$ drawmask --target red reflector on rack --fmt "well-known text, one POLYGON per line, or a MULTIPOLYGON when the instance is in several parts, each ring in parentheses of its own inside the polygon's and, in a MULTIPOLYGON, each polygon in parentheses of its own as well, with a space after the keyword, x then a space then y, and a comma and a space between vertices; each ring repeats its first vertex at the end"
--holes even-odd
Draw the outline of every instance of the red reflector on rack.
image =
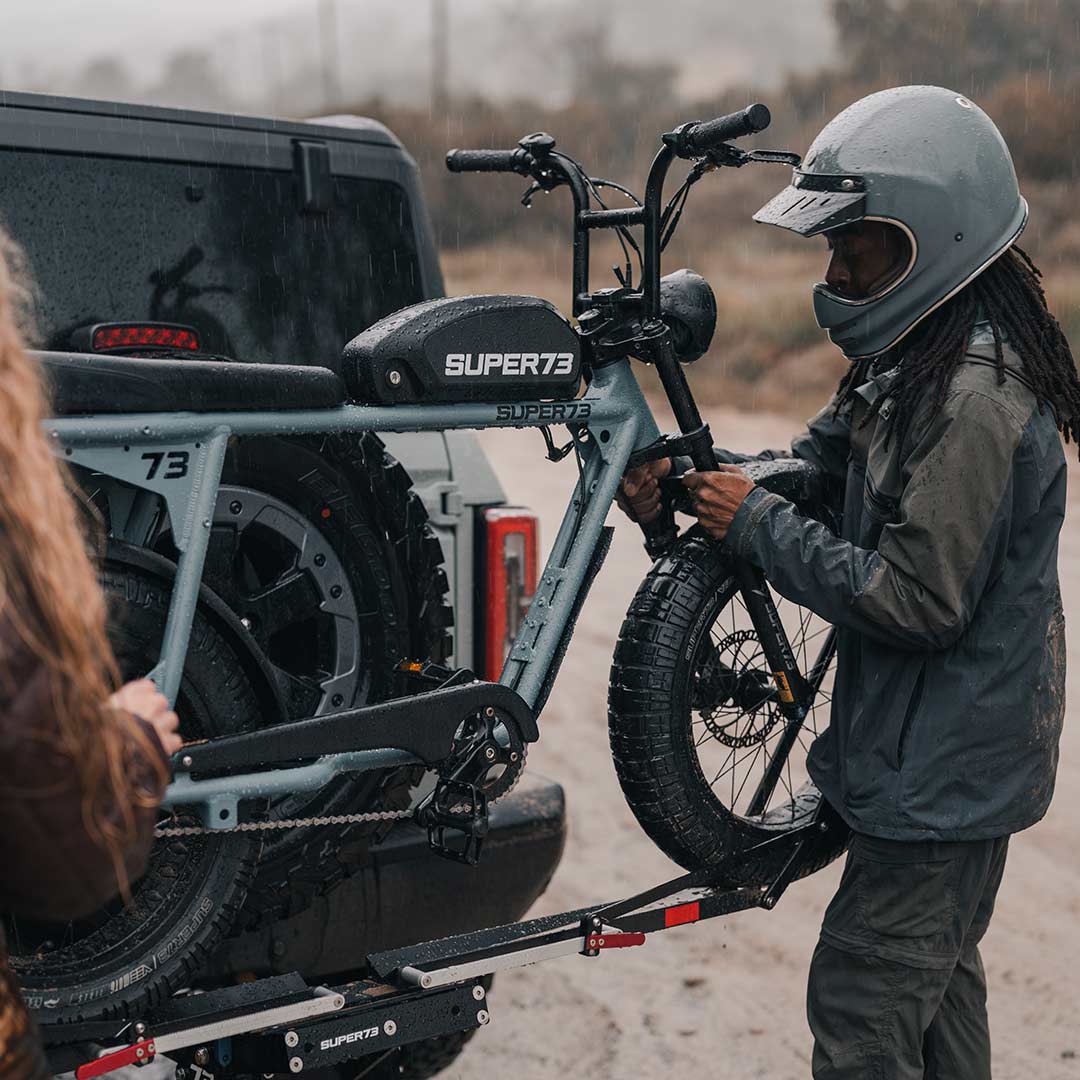
POLYGON ((497 507, 484 511, 486 533, 485 568, 484 675, 491 681, 498 680, 506 657, 520 629, 536 589, 537 580, 538 529, 536 516, 522 507, 497 507))
POLYGON ((153 1039, 148 1039, 102 1056, 92 1062, 79 1066, 75 1072, 77 1080, 92 1080, 125 1066, 134 1065, 145 1065, 155 1057, 155 1045, 153 1039))
POLYGON ((197 330, 190 327, 165 324, 117 323, 95 327, 91 341, 92 351, 108 351, 118 349, 146 347, 172 348, 196 352, 200 346, 197 330))
POLYGON ((693 902, 672 907, 665 912, 665 928, 669 928, 698 921, 700 917, 700 902, 693 902))

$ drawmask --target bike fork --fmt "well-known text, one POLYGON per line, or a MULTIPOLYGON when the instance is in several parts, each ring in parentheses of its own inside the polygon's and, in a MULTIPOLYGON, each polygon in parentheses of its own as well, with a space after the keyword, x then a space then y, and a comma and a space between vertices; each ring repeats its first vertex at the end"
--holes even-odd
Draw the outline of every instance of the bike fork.
MULTIPOLYGON (((787 756, 796 741, 824 671, 824 666, 808 681, 800 671, 762 571, 745 560, 736 559, 734 571, 741 594, 776 687, 779 709, 785 720, 785 728, 747 809, 750 816, 763 814, 779 780, 787 756)), ((669 334, 663 329, 656 334, 652 356, 682 435, 690 438, 690 455, 696 470, 712 470, 717 464, 708 428, 703 422, 671 343, 669 334)), ((666 513, 644 528, 648 553, 654 556, 669 545, 675 531, 670 507, 665 507, 666 513)), ((826 649, 831 650, 833 640, 830 635, 826 649)))

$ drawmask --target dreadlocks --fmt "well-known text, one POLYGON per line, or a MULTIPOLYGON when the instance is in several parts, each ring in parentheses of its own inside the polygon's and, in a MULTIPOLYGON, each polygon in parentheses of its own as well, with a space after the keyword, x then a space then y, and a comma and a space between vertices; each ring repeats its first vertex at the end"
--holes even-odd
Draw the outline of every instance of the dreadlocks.
MULTIPOLYGON (((1049 312, 1039 270, 1023 250, 1014 245, 914 330, 906 341, 899 373, 890 395, 895 413, 887 439, 894 435, 902 439, 927 393, 932 395, 928 416, 934 416, 944 401, 953 376, 966 351, 975 322, 988 319, 993 335, 998 384, 1006 382, 1003 340, 1007 341, 1023 360, 1023 375, 1037 396, 1040 412, 1049 404, 1065 440, 1080 443, 1080 382, 1069 344, 1056 318, 1049 312)), ((850 402, 856 388, 866 381, 872 368, 883 370, 882 363, 896 364, 897 356, 892 351, 883 358, 871 358, 854 363, 838 385, 837 412, 850 402)), ((885 399, 880 396, 866 416, 864 423, 876 415, 885 399)))

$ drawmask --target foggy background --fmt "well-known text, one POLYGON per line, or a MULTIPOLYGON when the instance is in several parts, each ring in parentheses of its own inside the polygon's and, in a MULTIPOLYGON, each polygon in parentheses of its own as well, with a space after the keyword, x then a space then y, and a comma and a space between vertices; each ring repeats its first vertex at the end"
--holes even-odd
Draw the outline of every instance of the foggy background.
MULTIPOLYGON (((1074 339, 1080 335, 1080 226, 1073 213, 1080 120, 1080 0, 676 0, 591 4, 559 0, 529 6, 505 0, 189 0, 183 5, 139 5, 132 0, 5 0, 0 53, 0 88, 290 118, 352 112, 375 117, 396 132, 420 166, 450 292, 526 291, 568 305, 569 230, 566 192, 538 197, 528 214, 518 203, 525 185, 519 177, 449 175, 442 160, 451 146, 512 147, 523 134, 546 129, 591 171, 640 189, 660 132, 688 119, 704 119, 763 99, 775 119, 755 145, 802 152, 822 125, 857 97, 886 86, 917 82, 942 84, 973 97, 1000 125, 1013 152, 1033 217, 1021 242, 1043 268, 1052 307, 1074 339)), ((788 180, 783 166, 756 166, 709 177, 694 189, 677 238, 665 254, 665 270, 688 264, 707 275, 719 297, 719 329, 710 355, 695 368, 695 388, 704 402, 808 412, 828 393, 845 364, 812 321, 809 288, 823 271, 824 245, 750 223, 750 215, 788 180)), ((594 241, 593 286, 609 283, 608 267, 623 257, 602 241, 594 241)))

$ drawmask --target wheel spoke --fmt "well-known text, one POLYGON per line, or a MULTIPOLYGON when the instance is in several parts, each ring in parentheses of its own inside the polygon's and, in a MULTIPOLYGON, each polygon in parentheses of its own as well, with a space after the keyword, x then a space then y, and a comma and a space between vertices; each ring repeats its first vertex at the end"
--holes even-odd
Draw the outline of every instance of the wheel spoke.
POLYGON ((803 725, 786 737, 787 725, 777 706, 775 690, 763 699, 757 692, 758 685, 772 690, 772 672, 741 595, 736 592, 713 620, 696 661, 697 680, 691 723, 695 751, 713 761, 704 774, 711 777, 710 786, 717 794, 733 813, 747 813, 741 803, 750 785, 757 790, 770 769, 776 770, 778 788, 761 810, 795 805, 795 792, 810 746, 827 724, 832 698, 829 667, 819 667, 827 655, 831 666, 835 656, 821 650, 815 658, 813 645, 832 630, 810 610, 778 596, 776 605, 793 653, 806 677, 816 670, 818 688, 809 704, 803 725), (726 748, 719 754, 702 749, 714 744, 726 748), (818 725, 818 707, 824 710, 818 725))

